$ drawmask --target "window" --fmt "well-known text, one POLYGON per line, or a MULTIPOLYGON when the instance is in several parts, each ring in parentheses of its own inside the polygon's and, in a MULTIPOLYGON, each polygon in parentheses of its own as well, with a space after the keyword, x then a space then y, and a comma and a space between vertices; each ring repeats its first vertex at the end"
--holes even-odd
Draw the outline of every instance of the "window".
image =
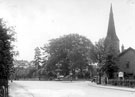
POLYGON ((130 64, 129 60, 126 64, 126 68, 128 69, 130 65, 130 64))

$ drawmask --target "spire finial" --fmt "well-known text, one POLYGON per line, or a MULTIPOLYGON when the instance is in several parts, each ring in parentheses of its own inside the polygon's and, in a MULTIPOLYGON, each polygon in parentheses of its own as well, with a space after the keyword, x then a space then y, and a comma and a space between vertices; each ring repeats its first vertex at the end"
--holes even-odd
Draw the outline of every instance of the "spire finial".
POLYGON ((111 2, 110 10, 110 14, 113 14, 112 4, 111 2))
POLYGON ((112 3, 111 2, 110 11, 109 18, 109 22, 108 27, 107 36, 112 37, 116 39, 118 39, 116 35, 115 28, 114 20, 113 15, 112 3))

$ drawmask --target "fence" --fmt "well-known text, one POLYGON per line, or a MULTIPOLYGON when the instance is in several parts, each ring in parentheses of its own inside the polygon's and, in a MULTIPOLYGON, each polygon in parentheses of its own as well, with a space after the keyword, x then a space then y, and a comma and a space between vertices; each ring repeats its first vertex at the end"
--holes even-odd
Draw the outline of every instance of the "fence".
POLYGON ((125 80, 127 79, 123 80, 113 79, 109 79, 108 82, 108 84, 115 85, 115 86, 119 86, 132 87, 132 88, 135 87, 135 80, 125 80))
POLYGON ((8 80, 4 79, 0 79, 0 97, 8 97, 8 80))

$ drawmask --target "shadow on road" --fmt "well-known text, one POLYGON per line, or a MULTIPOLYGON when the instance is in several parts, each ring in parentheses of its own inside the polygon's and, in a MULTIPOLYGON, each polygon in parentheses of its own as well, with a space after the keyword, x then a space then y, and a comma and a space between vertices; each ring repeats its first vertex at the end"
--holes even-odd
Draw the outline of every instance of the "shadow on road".
POLYGON ((9 97, 34 97, 34 95, 28 91, 25 87, 26 86, 21 86, 21 85, 14 82, 13 83, 9 83, 9 97))

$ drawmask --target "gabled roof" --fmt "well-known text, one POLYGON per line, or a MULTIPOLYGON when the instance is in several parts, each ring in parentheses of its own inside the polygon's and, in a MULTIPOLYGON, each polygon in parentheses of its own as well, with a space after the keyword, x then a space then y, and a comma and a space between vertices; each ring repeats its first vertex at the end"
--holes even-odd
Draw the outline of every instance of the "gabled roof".
POLYGON ((120 57, 127 53, 129 51, 133 51, 135 54, 135 49, 134 49, 130 47, 129 48, 125 50, 117 56, 120 57))

